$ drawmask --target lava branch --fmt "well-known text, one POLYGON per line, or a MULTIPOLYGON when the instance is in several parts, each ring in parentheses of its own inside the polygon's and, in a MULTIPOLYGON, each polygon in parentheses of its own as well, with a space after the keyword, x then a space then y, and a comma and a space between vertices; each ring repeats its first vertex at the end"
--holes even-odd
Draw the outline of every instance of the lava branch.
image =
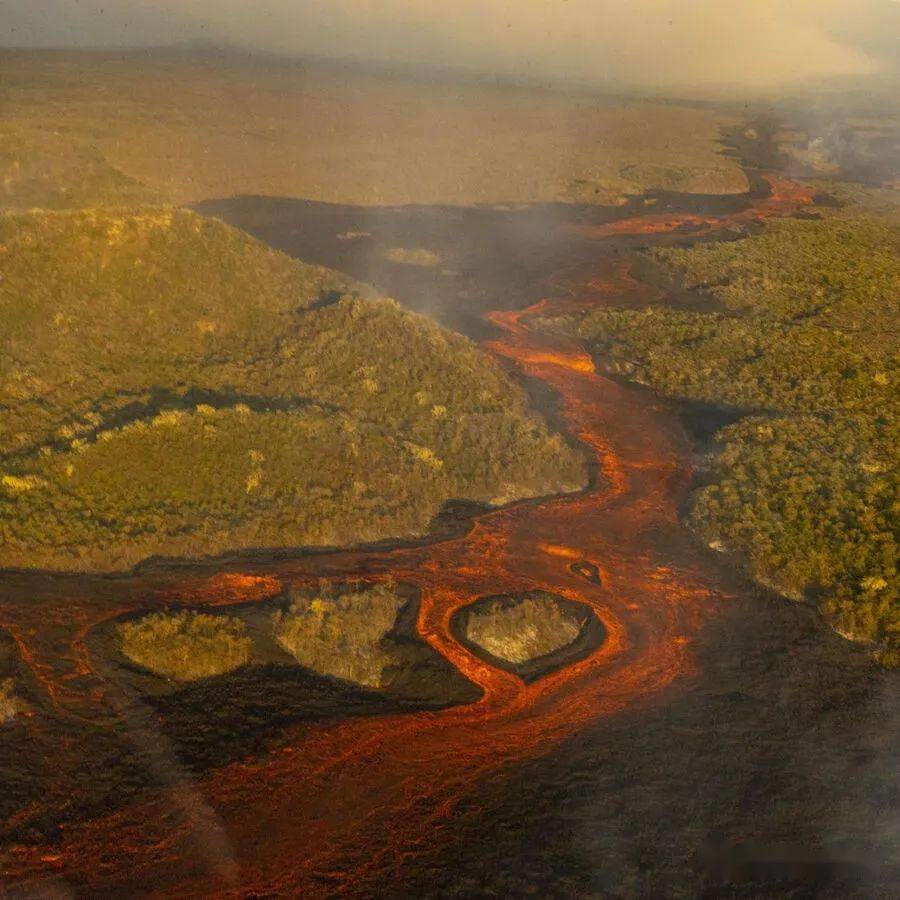
MULTIPOLYGON (((177 787, 152 793, 111 814, 67 827, 48 867, 45 848, 22 848, 12 879, 38 878, 51 867, 92 891, 117 892, 137 883, 153 884, 157 895, 288 893, 312 897, 347 892, 366 894, 414 857, 432 853, 430 833, 452 840, 450 824, 463 816, 462 801, 476 793, 478 783, 511 765, 544 753, 605 715, 615 713, 693 673, 692 640, 724 595, 702 571, 702 559, 685 547, 677 564, 660 562, 641 540, 654 527, 678 527, 678 510, 691 481, 690 449, 664 410, 636 409, 628 389, 597 373, 590 355, 576 342, 540 334, 529 328, 529 319, 624 297, 636 284, 627 268, 586 281, 581 295, 573 284, 562 298, 544 300, 526 310, 488 314, 502 335, 487 346, 555 390, 566 427, 592 455, 601 477, 583 492, 492 511, 478 517, 467 536, 426 546, 371 553, 351 552, 274 566, 276 576, 226 575, 160 596, 198 605, 260 600, 309 575, 309 570, 388 574, 421 589, 418 629, 421 637, 484 691, 481 701, 438 711, 353 719, 287 728, 280 745, 261 759, 232 763, 208 774, 196 785, 205 802, 201 810, 186 809, 177 787), (588 605, 604 626, 607 639, 590 654, 529 684, 474 654, 453 637, 453 614, 479 597, 538 588, 588 605), (212 860, 197 850, 212 826, 230 839, 217 847, 227 858, 212 860), (205 859, 207 871, 198 871, 197 859, 205 859)), ((694 228, 697 234, 734 222, 790 213, 810 200, 804 189, 770 175, 771 196, 731 217, 648 216, 594 229, 595 236, 694 228)), ((91 669, 83 623, 71 645, 81 675, 91 669)))

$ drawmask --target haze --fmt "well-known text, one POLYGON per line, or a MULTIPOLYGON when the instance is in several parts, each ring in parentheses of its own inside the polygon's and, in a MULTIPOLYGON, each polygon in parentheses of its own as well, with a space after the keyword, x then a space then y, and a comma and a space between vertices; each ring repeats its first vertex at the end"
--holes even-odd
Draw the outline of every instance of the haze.
POLYGON ((106 0, 14 0, 7 2, 0 41, 7 46, 117 47, 162 45, 200 40, 294 56, 310 56, 484 73, 519 79, 638 89, 667 94, 679 92, 762 91, 817 82, 897 75, 900 40, 900 4, 887 0, 697 0, 688 4, 681 0, 461 0, 449 5, 435 0, 302 0, 263 0, 125 0, 113 6, 106 0))

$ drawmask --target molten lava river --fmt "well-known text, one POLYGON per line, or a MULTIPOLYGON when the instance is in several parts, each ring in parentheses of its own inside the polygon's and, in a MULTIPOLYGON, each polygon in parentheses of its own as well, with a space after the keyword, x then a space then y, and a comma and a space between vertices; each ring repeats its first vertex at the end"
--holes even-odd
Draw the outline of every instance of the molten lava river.
MULTIPOLYGON (((692 644, 701 626, 729 596, 685 537, 663 554, 653 536, 679 533, 678 513, 692 478, 690 445, 664 405, 595 371, 591 356, 576 342, 539 332, 533 318, 653 292, 633 279, 627 263, 606 263, 582 285, 567 283, 564 297, 550 296, 528 309, 487 315, 499 333, 486 348, 553 390, 564 426, 592 455, 597 471, 590 488, 580 493, 524 502, 479 515, 466 535, 426 545, 311 555, 273 562, 229 562, 208 576, 168 574, 97 580, 94 594, 67 595, 64 582, 34 605, 3 597, 0 623, 16 642, 21 659, 58 715, 89 723, 96 708, 117 709, 116 689, 92 651, 87 637, 101 624, 130 611, 172 604, 226 605, 270 598, 286 586, 318 579, 392 578, 421 590, 418 632, 426 642, 483 691, 480 701, 435 711, 383 714, 288 726, 267 753, 213 768, 198 779, 144 792, 95 816, 67 821, 52 841, 19 842, 5 855, 6 882, 48 890, 56 883, 94 897, 136 892, 160 895, 376 895, 412 861, 424 860, 452 838, 460 819, 478 815, 479 784, 513 765, 549 752, 590 724, 640 702, 693 672, 692 644), (530 683, 477 657, 453 637, 450 618, 479 597, 540 589, 589 605, 605 627, 605 640, 588 655, 530 683)), ((699 235, 735 221, 790 214, 811 200, 798 186, 772 179, 770 195, 733 216, 649 215, 597 227, 595 237, 693 230, 699 235)), ((24 819, 37 813, 33 804, 18 814, 24 819)), ((40 732, 38 713, 30 726, 40 732)))

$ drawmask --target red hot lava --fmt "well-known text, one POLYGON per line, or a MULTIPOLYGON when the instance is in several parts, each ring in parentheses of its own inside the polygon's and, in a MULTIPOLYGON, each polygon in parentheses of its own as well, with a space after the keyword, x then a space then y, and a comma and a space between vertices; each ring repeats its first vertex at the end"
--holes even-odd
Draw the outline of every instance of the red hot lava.
POLYGON ((813 203, 813 196, 809 189, 797 183, 772 174, 763 176, 769 186, 770 194, 742 212, 726 216, 667 213, 654 214, 615 221, 589 229, 589 234, 598 237, 623 235, 658 234, 684 230, 694 236, 708 233, 726 224, 731 225, 774 217, 778 218, 793 215, 801 208, 813 203))
MULTIPOLYGON (((55 847, 22 848, 9 869, 9 880, 39 881, 53 872, 95 895, 146 890, 160 896, 290 894, 310 897, 346 893, 369 894, 389 881, 410 859, 426 857, 438 843, 452 840, 452 824, 464 815, 477 815, 478 784, 510 765, 547 752, 588 725, 661 690, 692 671, 691 640, 724 596, 687 539, 677 539, 664 559, 646 543, 648 533, 679 533, 678 511, 691 480, 690 447, 666 411, 636 400, 636 392, 596 373, 591 356, 577 343, 531 330, 530 319, 624 297, 640 287, 625 267, 568 286, 567 295, 520 311, 489 314, 502 335, 487 346, 557 392, 565 426, 597 463, 598 483, 584 492, 514 505, 482 515, 464 537, 422 547, 313 556, 274 565, 265 574, 225 574, 191 585, 161 585, 150 594, 111 603, 108 588, 91 607, 58 605, 52 615, 69 624, 70 648, 58 656, 71 660, 75 681, 53 678, 59 663, 30 649, 39 639, 39 625, 9 603, 2 610, 26 660, 56 703, 84 713, 110 686, 93 672, 84 639, 89 629, 110 616, 171 601, 219 605, 269 597, 284 584, 305 582, 318 575, 388 577, 419 586, 422 595, 418 625, 420 636, 484 691, 481 701, 440 711, 361 718, 292 727, 265 758, 231 764, 202 778, 188 803, 180 790, 161 790, 107 816, 70 825, 55 847), (606 641, 590 655, 530 684, 474 655, 455 639, 449 626, 455 613, 481 596, 542 589, 589 605, 606 628, 606 641)), ((595 236, 658 232, 691 226, 698 233, 748 219, 788 215, 811 200, 805 189, 772 176, 772 196, 730 217, 646 216, 594 229, 595 236)))

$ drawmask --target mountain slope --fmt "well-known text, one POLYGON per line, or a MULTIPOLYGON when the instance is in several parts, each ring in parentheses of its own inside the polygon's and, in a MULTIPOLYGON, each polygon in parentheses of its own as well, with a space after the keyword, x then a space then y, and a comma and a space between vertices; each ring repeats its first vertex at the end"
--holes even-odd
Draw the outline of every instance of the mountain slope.
POLYGON ((491 502, 578 488, 586 480, 582 458, 528 411, 525 394, 472 343, 383 299, 370 299, 338 273, 296 262, 219 222, 163 207, 132 213, 91 210, 10 215, 0 220, 0 505, 0 565, 119 570, 153 554, 200 556, 237 548, 342 544, 421 534, 445 500, 456 498, 491 502))

